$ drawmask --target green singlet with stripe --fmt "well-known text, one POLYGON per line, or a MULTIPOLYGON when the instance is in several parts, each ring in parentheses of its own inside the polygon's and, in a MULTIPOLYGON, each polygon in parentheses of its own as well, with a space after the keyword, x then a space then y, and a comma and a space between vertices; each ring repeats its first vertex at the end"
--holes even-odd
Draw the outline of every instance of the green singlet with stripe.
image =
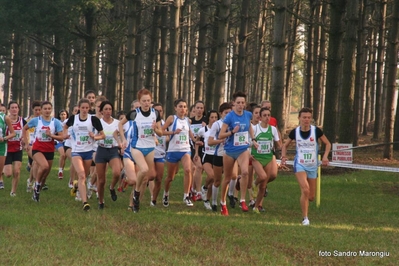
MULTIPOLYGON (((5 119, 5 115, 4 113, 0 113, 0 137, 2 138, 6 137, 6 129, 7 127, 5 119)), ((3 141, 4 142, 0 142, 0 156, 6 156, 7 154, 7 142, 3 141)))
POLYGON ((255 159, 261 163, 264 168, 272 159, 273 157, 273 149, 274 137, 272 131, 272 126, 271 128, 270 124, 266 130, 259 125, 261 124, 258 124, 254 129, 254 137, 258 144, 258 149, 257 149, 253 146, 252 145, 251 152, 251 153, 255 159))

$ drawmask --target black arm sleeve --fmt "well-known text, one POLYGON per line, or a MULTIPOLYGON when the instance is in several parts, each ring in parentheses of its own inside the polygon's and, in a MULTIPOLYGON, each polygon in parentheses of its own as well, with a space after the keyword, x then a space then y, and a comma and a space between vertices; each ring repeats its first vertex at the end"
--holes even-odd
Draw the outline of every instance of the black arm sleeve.
POLYGON ((104 130, 103 129, 103 128, 100 120, 95 116, 91 116, 91 119, 93 127, 99 132, 104 130))
POLYGON ((131 110, 133 111, 129 111, 126 115, 126 118, 129 122, 129 120, 133 120, 135 119, 137 114, 136 110, 131 110))
POLYGON ((291 140, 295 140, 295 130, 297 129, 293 129, 289 134, 289 137, 291 140))
POLYGON ((67 122, 66 123, 67 127, 69 127, 73 126, 75 117, 75 115, 72 115, 74 116, 69 117, 67 122))

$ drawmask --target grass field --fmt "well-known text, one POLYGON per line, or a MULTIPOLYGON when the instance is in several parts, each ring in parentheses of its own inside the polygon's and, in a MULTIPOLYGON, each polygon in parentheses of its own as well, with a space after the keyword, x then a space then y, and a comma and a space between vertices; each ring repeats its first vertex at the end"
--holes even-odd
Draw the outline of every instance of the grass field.
POLYGON ((49 190, 41 192, 40 204, 31 200, 31 194, 25 192, 27 172, 24 168, 16 198, 10 198, 10 180, 5 180, 6 189, 0 191, 0 265, 211 265, 396 265, 399 258, 399 230, 398 226, 399 186, 396 174, 367 171, 353 171, 338 175, 323 176, 321 206, 317 208, 311 203, 309 218, 312 224, 308 227, 302 226, 299 199, 300 191, 292 172, 281 173, 276 181, 269 185, 269 194, 264 205, 268 212, 258 215, 251 212, 243 213, 238 209, 229 209, 230 216, 226 217, 205 210, 201 201, 196 203, 191 209, 182 203, 182 181, 180 173, 172 185, 170 207, 164 209, 159 198, 157 207, 150 207, 148 193, 138 214, 127 211, 128 193, 119 193, 117 202, 111 201, 108 190, 106 194, 106 208, 101 211, 96 209, 96 199, 91 199, 92 210, 88 213, 81 211, 81 204, 69 195, 68 178, 58 180, 55 166, 48 180, 49 190), (368 256, 362 251, 386 253, 376 254, 384 256, 368 256), (357 252, 349 256, 341 252, 357 252))

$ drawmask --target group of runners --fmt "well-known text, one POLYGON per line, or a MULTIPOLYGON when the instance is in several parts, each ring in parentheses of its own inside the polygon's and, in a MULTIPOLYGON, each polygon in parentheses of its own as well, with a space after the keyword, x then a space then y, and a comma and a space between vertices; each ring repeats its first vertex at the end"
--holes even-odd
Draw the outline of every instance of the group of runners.
MULTIPOLYGON (((73 109, 71 117, 65 109, 60 111, 57 118, 52 117, 52 104, 46 101, 32 103, 32 116, 26 119, 19 116, 19 104, 11 101, 7 110, 0 110, 0 170, 8 177, 13 176, 10 196, 15 196, 20 174, 23 147, 28 152, 30 176, 27 182, 27 191, 32 193, 32 199, 38 202, 52 166, 55 150, 60 152, 58 178, 64 178, 63 170, 66 157, 71 160, 69 187, 73 196, 83 203, 83 210, 88 211, 91 207, 88 200, 95 191, 98 201, 98 209, 104 209, 107 169, 111 169, 112 176, 109 188, 111 199, 117 201, 117 191, 125 191, 128 186, 132 187, 128 210, 139 212, 145 189, 149 188, 151 197, 150 206, 156 206, 161 189, 165 166, 167 170, 163 186, 162 205, 167 208, 170 203, 170 188, 181 164, 183 175, 183 202, 189 207, 193 206, 195 201, 202 201, 207 210, 219 212, 228 217, 227 198, 231 209, 238 205, 244 213, 251 209, 257 213, 265 211, 263 205, 264 197, 268 195, 267 184, 276 179, 278 170, 276 155, 281 148, 281 163, 286 164, 287 147, 293 139, 296 143, 296 153, 294 161, 294 171, 301 190, 302 225, 309 225, 308 204, 314 199, 318 164, 317 156, 319 139, 326 145, 322 161, 323 166, 328 164, 328 156, 331 146, 321 129, 312 125, 312 109, 302 108, 299 113, 299 126, 291 131, 283 146, 281 135, 277 129, 277 120, 271 116, 271 105, 269 101, 247 104, 247 95, 242 92, 235 92, 231 102, 222 103, 217 110, 205 111, 205 102, 197 101, 190 109, 184 99, 174 101, 175 114, 164 119, 162 104, 153 102, 151 91, 144 88, 140 90, 128 113, 118 111, 117 118, 113 117, 114 105, 103 96, 97 96, 89 90, 73 109), (207 177, 203 181, 203 172, 207 177)), ((0 190, 5 184, 0 180, 0 190)))

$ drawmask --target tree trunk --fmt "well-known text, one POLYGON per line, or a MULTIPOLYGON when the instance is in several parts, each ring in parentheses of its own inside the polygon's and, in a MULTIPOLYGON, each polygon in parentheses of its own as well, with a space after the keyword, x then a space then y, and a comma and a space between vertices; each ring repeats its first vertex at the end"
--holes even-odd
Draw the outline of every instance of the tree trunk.
POLYGON ((97 45, 96 43, 97 39, 95 27, 96 21, 96 12, 94 7, 89 7, 85 10, 84 15, 86 24, 86 28, 85 47, 86 48, 85 55, 85 90, 93 90, 97 95, 98 91, 98 82, 97 77, 98 79, 97 62, 97 45))
MULTIPOLYGON (((393 141, 397 142, 393 145, 384 145, 384 158, 393 159, 393 150, 399 150, 399 143, 397 143, 399 140, 399 108, 396 108, 396 120, 395 117, 395 106, 397 106, 395 102, 395 95, 397 88, 397 84, 396 82, 397 76, 398 58, 399 46, 399 0, 394 0, 393 5, 391 21, 389 29, 388 43, 387 52, 387 61, 389 68, 387 78, 387 95, 386 112, 385 139, 385 143, 393 142, 393 141)), ((397 101, 399 103, 399 97, 397 101)))
POLYGON ((317 25, 315 25, 315 19, 317 19, 316 13, 317 7, 317 0, 310 0, 309 20, 306 31, 307 40, 306 41, 306 51, 305 49, 306 57, 306 72, 304 80, 304 107, 313 107, 313 87, 314 83, 313 79, 314 75, 314 61, 315 59, 314 54, 315 46, 314 44, 315 30, 317 30, 317 25))
POLYGON ((148 45, 148 51, 146 61, 146 65, 145 69, 146 73, 145 78, 144 87, 150 90, 154 93, 155 93, 155 89, 153 86, 154 82, 153 77, 154 79, 154 63, 157 52, 155 48, 157 43, 158 43, 158 27, 160 19, 160 11, 161 7, 158 6, 154 7, 151 29, 151 32, 149 36, 148 45))
POLYGON ((342 43, 343 33, 342 20, 345 10, 346 0, 333 0, 330 5, 331 13, 330 31, 329 38, 326 81, 326 91, 325 110, 329 110, 324 115, 324 126, 323 130, 326 136, 332 143, 336 142, 336 137, 337 133, 336 129, 338 124, 337 121, 338 97, 338 91, 340 87, 341 80, 340 77, 342 61, 342 43))
POLYGON ((207 76, 206 86, 207 84, 206 93, 206 98, 207 100, 212 102, 213 109, 214 108, 218 108, 218 100, 220 99, 216 99, 214 92, 215 90, 215 74, 217 55, 217 41, 219 29, 219 25, 217 20, 215 19, 219 17, 219 5, 217 5, 216 8, 214 15, 215 20, 214 18, 212 25, 212 33, 211 48, 209 53, 208 54, 208 69, 206 74, 207 76))
MULTIPOLYGON (((52 65, 53 69, 54 77, 54 91, 60 96, 64 94, 63 71, 64 64, 63 53, 63 46, 61 37, 59 34, 55 34, 54 39, 54 46, 55 46, 53 50, 54 57, 54 61, 52 65)), ((63 108, 63 97, 54 97, 54 110, 56 114, 57 114, 59 110, 63 108)))
POLYGON ((173 104, 177 97, 178 81, 178 68, 180 31, 180 13, 182 4, 182 0, 175 0, 173 4, 170 7, 170 29, 169 27, 170 35, 169 37, 170 43, 168 59, 168 69, 167 90, 166 107, 169 114, 172 113, 173 108, 173 104))
POLYGON ((227 42, 229 25, 230 12, 231 4, 231 0, 221 0, 219 3, 218 31, 217 44, 217 58, 215 72, 215 86, 214 95, 215 93, 214 102, 214 106, 219 106, 224 100, 225 87, 226 69, 227 46, 227 42))
POLYGON ((13 57, 12 74, 11 93, 12 91, 11 99, 17 101, 19 100, 22 88, 22 71, 23 67, 22 60, 22 45, 24 40, 20 34, 16 33, 14 36, 13 43, 13 53, 14 51, 13 57))
POLYGON ((237 67, 236 86, 236 91, 246 91, 246 86, 245 82, 246 80, 246 72, 245 68, 246 64, 246 55, 248 35, 249 17, 250 1, 242 0, 241 5, 241 12, 240 29, 239 34, 238 57, 237 67))
POLYGON ((273 105, 272 111, 272 115, 277 119, 278 123, 278 128, 280 132, 284 132, 285 122, 285 91, 285 77, 286 48, 287 44, 286 39, 287 8, 285 0, 274 0, 274 9, 275 13, 274 22, 273 48, 273 63, 271 93, 271 101, 273 105))
POLYGON ((159 100, 162 104, 163 102, 164 112, 166 115, 170 115, 173 111, 173 106, 166 106, 167 79, 166 72, 167 74, 167 44, 168 26, 167 28, 168 22, 168 6, 165 5, 161 7, 161 22, 160 26, 161 30, 160 45, 159 68, 159 100))
POLYGON ((380 139, 382 133, 383 111, 382 107, 383 105, 382 101, 383 83, 384 58, 385 52, 385 48, 386 22, 387 0, 382 0, 380 4, 379 3, 378 14, 379 20, 378 39, 377 55, 376 64, 376 76, 375 109, 375 117, 373 135, 373 139, 377 140, 380 139))

